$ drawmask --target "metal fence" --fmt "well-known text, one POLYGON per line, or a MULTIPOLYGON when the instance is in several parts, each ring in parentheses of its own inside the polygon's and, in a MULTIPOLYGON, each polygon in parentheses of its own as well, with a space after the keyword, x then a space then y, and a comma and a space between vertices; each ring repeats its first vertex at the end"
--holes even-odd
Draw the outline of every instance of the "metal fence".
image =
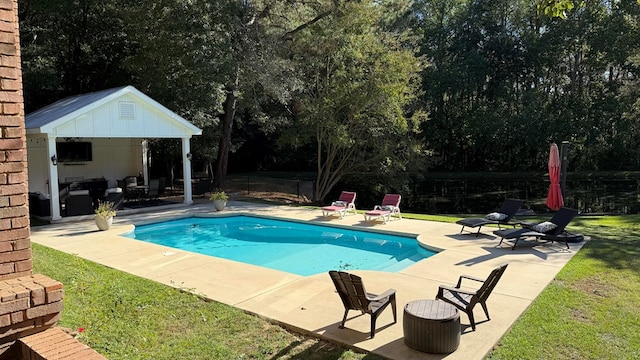
MULTIPOLYGON (((506 198, 516 198, 525 200, 525 206, 537 213, 543 213, 548 211, 545 204, 549 185, 549 180, 545 176, 539 175, 528 180, 516 179, 475 179, 471 180, 459 179, 431 179, 423 183, 421 187, 415 190, 411 198, 407 199, 405 208, 416 212, 461 214, 462 213, 484 213, 496 207, 506 198)), ((634 214, 640 213, 640 179, 572 179, 567 180, 564 201, 565 206, 576 209, 583 213, 601 213, 634 214)))
POLYGON ((313 197, 314 185, 314 181, 300 180, 296 180, 277 178, 253 176, 228 176, 224 182, 224 190, 229 193, 238 192, 249 196, 267 193, 287 194, 291 200, 301 203, 310 202, 313 197))
MULTIPOLYGON (((398 190, 403 196, 402 207, 406 212, 445 214, 484 213, 496 207, 506 198, 511 197, 525 200, 525 206, 538 214, 548 211, 545 204, 549 183, 548 177, 541 172, 524 177, 511 174, 501 177, 481 176, 474 178, 457 177, 453 176, 429 178, 407 190, 398 190)), ((566 186, 565 206, 577 209, 583 213, 606 213, 635 214, 640 213, 640 177, 636 175, 625 178, 598 173, 586 174, 570 173, 566 186)), ((309 203, 313 199, 314 181, 245 175, 229 175, 225 181, 224 190, 230 193, 234 192, 257 198, 295 203, 309 203)), ((362 209, 372 207, 378 198, 368 200, 367 195, 373 193, 366 184, 350 183, 349 188, 360 189, 357 204, 362 209)))

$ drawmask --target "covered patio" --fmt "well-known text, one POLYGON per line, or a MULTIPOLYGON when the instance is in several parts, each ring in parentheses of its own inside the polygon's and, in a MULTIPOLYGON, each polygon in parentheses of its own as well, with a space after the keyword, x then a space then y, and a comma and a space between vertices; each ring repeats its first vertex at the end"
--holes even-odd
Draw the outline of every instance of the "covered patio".
MULTIPOLYGON (((190 138, 202 134, 202 130, 141 92, 132 86, 126 86, 65 98, 25 116, 29 186, 30 199, 35 196, 39 205, 31 208, 40 208, 41 216, 54 221, 61 220, 64 201, 76 187, 90 193, 94 208, 97 201, 103 199, 107 189, 121 188, 125 179, 137 178, 141 189, 149 186, 148 139, 172 138, 181 140, 184 203, 192 204, 190 138)), ((64 215, 77 215, 69 212, 64 215)))

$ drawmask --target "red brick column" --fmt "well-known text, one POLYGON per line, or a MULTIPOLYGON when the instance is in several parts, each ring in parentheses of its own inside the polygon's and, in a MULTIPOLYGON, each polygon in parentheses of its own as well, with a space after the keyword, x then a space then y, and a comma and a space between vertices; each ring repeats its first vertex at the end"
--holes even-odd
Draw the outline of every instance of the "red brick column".
POLYGON ((15 334, 29 334, 55 324, 59 320, 63 307, 63 288, 62 284, 43 275, 39 274, 0 281, 0 336, 8 338, 15 334))
POLYGON ((17 0, 0 0, 0 280, 13 278, 31 274, 32 266, 30 240, 28 202, 27 198, 28 190, 27 177, 26 144, 24 121, 24 112, 17 7, 17 0))

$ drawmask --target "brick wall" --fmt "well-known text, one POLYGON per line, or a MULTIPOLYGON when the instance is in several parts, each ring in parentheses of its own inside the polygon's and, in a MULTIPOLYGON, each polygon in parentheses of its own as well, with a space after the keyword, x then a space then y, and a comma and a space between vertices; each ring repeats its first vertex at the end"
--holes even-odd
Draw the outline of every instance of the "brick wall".
POLYGON ((17 0, 0 0, 0 280, 14 278, 31 274, 32 268, 29 225, 29 217, 27 196, 28 192, 25 131, 24 124, 24 111, 17 10, 17 0))
MULTIPOLYGON (((63 288, 62 284, 43 275, 36 274, 0 281, 0 360, 31 359, 58 359, 57 357, 29 356, 24 356, 25 347, 19 341, 26 337, 35 339, 40 338, 33 336, 53 328, 60 318, 63 307, 63 288)), ((53 343, 49 347, 54 347, 59 344, 53 343)))
POLYGON ((59 320, 63 307, 63 288, 62 284, 43 275, 37 274, 0 281, 0 335, 2 341, 13 340, 18 337, 35 332, 53 325, 59 320))

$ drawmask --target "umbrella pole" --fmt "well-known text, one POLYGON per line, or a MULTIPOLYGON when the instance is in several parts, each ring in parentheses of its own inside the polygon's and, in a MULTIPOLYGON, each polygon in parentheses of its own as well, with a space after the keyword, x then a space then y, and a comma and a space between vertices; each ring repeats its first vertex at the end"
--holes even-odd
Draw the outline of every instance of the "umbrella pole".
POLYGON ((563 199, 566 199, 566 187, 567 167, 567 163, 569 147, 569 141, 563 141, 561 145, 561 170, 560 174, 561 182, 561 190, 563 199))

